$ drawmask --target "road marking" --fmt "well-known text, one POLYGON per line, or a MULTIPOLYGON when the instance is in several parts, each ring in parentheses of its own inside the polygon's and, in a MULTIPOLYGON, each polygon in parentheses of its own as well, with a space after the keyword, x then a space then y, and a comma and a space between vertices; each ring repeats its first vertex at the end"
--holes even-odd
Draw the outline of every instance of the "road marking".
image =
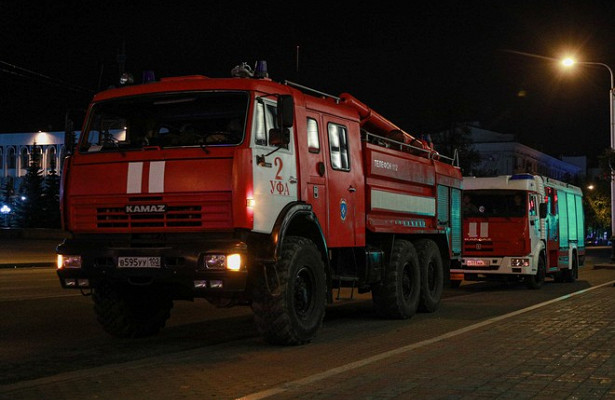
POLYGON ((378 361, 402 354, 440 341, 454 337, 488 325, 546 306, 559 301, 565 300, 601 287, 615 285, 615 280, 578 291, 506 314, 489 319, 439 336, 392 350, 370 357, 350 363, 316 374, 297 380, 285 383, 281 385, 263 391, 250 394, 240 397, 236 400, 258 400, 273 396, 291 390, 296 389, 333 376, 356 369, 360 368, 378 361))
POLYGON ((69 294, 45 295, 40 295, 24 296, 24 295, 4 296, 0 299, 0 303, 7 302, 21 301, 32 300, 42 300, 58 298, 84 296, 79 293, 71 293, 69 294))

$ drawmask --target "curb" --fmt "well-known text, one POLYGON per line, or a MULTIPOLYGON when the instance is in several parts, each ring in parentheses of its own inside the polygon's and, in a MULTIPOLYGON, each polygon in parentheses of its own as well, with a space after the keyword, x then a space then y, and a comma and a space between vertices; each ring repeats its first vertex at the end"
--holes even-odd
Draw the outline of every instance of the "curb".
POLYGON ((29 268, 55 268, 55 262, 32 262, 28 263, 10 263, 0 264, 0 269, 6 269, 29 268))

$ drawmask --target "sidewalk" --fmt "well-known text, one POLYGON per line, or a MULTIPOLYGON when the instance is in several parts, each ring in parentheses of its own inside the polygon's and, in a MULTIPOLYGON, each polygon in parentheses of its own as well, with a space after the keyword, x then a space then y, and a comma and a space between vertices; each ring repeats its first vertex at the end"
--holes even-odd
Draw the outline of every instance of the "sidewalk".
POLYGON ((0 230, 0 268, 42 267, 53 267, 56 263, 56 255, 55 250, 56 246, 62 242, 64 236, 62 232, 57 231, 39 230, 24 231, 10 230, 0 230))
MULTIPOLYGON (((288 383, 268 391, 275 399, 307 399, 332 400, 351 392, 370 393, 370 398, 385 399, 545 399, 615 399, 615 290, 613 283, 609 283, 551 301, 525 311, 493 319, 475 328, 443 336, 421 346, 414 346, 372 363, 339 373, 323 374, 324 378, 312 380, 308 379, 288 383)), ((264 391, 245 398, 253 400, 266 397, 264 391)))

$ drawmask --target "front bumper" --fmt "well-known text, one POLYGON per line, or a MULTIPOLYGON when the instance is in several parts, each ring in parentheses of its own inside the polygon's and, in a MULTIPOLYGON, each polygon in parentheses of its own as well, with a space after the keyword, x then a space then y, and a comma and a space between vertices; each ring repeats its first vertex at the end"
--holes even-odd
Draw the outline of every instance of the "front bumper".
POLYGON ((466 257, 462 258, 460 268, 451 269, 451 274, 498 275, 535 275, 537 270, 533 257, 529 256, 520 256, 508 257, 466 257), (519 265, 518 260, 528 260, 527 265, 519 265))
POLYGON ((102 281, 110 281, 116 284, 127 286, 162 286, 176 298, 209 297, 213 295, 230 297, 246 292, 248 277, 248 249, 246 243, 231 237, 219 237, 205 238, 201 235, 182 235, 160 238, 142 238, 135 240, 129 236, 87 236, 65 240, 57 249, 57 253, 63 255, 81 255, 81 268, 58 268, 57 273, 63 288, 91 289, 95 287, 102 281), (214 269, 205 267, 204 258, 206 254, 232 254, 242 255, 242 264, 240 270, 214 269), (120 266, 119 259, 126 256, 133 260, 159 260, 146 266, 120 266))

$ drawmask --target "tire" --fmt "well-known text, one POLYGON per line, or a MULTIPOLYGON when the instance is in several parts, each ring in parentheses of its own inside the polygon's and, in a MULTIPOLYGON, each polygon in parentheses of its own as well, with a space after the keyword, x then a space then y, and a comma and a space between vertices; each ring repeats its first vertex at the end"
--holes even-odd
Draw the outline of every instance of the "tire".
POLYGON ((266 288, 271 288, 274 284, 265 282, 265 274, 259 274, 253 290, 252 308, 254 313, 256 326, 267 342, 271 344, 288 345, 297 345, 310 342, 322 325, 326 306, 325 266, 320 253, 312 241, 305 238, 289 236, 284 240, 276 267, 279 286, 272 288, 273 294, 266 288))
POLYGON ((536 290, 541 288, 544 283, 546 274, 546 268, 544 255, 541 254, 539 257, 537 271, 536 275, 526 276, 525 278, 525 282, 528 289, 536 290))
POLYGON ((578 258, 574 254, 572 264, 572 268, 570 269, 566 269, 562 270, 562 275, 563 281, 570 283, 571 283, 575 282, 578 278, 578 258))
POLYGON ((439 307, 443 290, 444 282, 444 278, 443 263, 439 248, 435 242, 431 240, 425 239, 414 242, 417 253, 421 270, 421 282, 420 297, 418 309, 421 312, 426 312, 431 313, 436 311, 439 307))
POLYGON ((94 308, 98 321, 106 332, 113 336, 123 338, 137 338, 155 335, 164 327, 169 317, 173 304, 172 300, 167 296, 150 288, 146 289, 140 288, 127 288, 120 290, 109 283, 103 283, 94 289, 93 294, 94 308))
POLYGON ((372 289, 372 297, 376 312, 380 316, 385 318, 402 319, 406 319, 410 318, 417 312, 419 301, 421 284, 420 277, 420 269, 418 257, 415 248, 410 242, 403 240, 397 240, 394 244, 390 259, 390 262, 385 274, 384 282, 372 289))

